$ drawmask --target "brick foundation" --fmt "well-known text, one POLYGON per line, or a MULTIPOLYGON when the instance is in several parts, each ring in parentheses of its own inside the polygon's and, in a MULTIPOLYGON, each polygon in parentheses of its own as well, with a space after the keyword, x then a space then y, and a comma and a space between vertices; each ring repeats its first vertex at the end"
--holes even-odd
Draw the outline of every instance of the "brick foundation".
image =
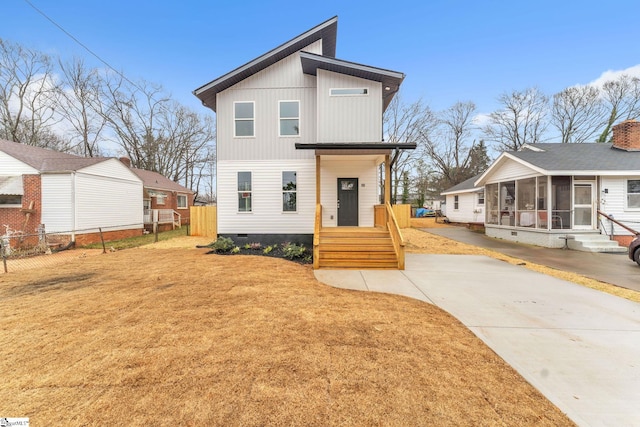
MULTIPOLYGON (((102 233, 104 238, 105 242, 127 238, 131 237, 140 236, 143 234, 143 229, 130 229, 126 230, 108 231, 102 233)), ((93 243, 97 243, 101 241, 100 236, 100 232, 96 233, 76 234, 76 246, 82 246, 93 243)))
POLYGON ((634 237, 635 236, 625 235, 613 235, 613 240, 617 241, 620 245, 625 247, 629 247, 630 244, 634 237))

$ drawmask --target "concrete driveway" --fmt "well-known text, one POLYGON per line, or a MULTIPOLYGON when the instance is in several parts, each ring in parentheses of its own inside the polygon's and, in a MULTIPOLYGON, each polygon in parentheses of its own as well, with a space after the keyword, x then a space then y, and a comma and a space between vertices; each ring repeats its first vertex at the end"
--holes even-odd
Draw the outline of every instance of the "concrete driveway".
POLYGON ((640 304, 561 280, 484 256, 407 254, 405 271, 371 270, 315 270, 318 281, 337 287, 400 294, 434 304, 456 317, 551 401, 580 426, 640 426, 640 304))

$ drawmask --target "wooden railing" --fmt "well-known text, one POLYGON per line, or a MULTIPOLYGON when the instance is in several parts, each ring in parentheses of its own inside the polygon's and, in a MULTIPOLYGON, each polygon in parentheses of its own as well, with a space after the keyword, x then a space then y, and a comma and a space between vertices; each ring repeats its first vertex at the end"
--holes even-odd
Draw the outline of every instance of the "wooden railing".
POLYGON ((173 229, 177 224, 179 228, 181 225, 181 214, 171 209, 150 209, 144 211, 144 224, 165 224, 169 223, 173 224, 173 229))
POLYGON ((389 231, 394 248, 398 261, 398 269, 403 270, 405 269, 405 243, 392 208, 390 203, 388 201, 385 206, 386 206, 386 214, 387 218, 386 225, 389 231))
POLYGON ((314 269, 319 269, 320 255, 319 249, 320 241, 320 232, 322 228, 322 207, 319 203, 316 205, 315 218, 314 230, 313 243, 313 265, 314 269))
POLYGON ((385 229, 387 228, 387 220, 386 209, 385 205, 374 205, 374 225, 375 227, 379 227, 385 229))

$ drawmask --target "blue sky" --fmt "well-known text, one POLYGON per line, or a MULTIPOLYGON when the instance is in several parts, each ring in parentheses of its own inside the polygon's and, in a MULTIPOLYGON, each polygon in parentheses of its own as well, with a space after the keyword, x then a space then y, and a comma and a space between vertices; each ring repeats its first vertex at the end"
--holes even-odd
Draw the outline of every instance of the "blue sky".
MULTIPOLYGON (((495 99, 502 93, 535 86, 550 95, 568 86, 593 82, 606 72, 624 70, 640 65, 640 27, 637 23, 638 3, 630 1, 595 2, 591 1, 454 1, 434 0, 394 2, 333 0, 304 2, 284 1, 153 1, 29 0, 37 7, 111 65, 132 80, 142 79, 161 84, 178 100, 201 113, 206 112, 190 91, 268 51, 333 16, 338 15, 337 58, 399 71, 407 75, 401 91, 406 102, 421 98, 435 110, 444 109, 458 101, 475 101, 481 114, 496 109, 495 99)), ((25 0, 2 0, 0 37, 41 51, 58 54, 65 58, 84 57, 89 65, 102 66, 96 59, 33 9, 25 0)))

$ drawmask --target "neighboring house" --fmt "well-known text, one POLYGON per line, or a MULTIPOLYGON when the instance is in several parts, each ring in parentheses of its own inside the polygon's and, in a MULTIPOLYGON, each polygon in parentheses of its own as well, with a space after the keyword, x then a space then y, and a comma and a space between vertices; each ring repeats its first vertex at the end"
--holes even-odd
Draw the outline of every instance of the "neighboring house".
MULTIPOLYGON (((187 188, 167 178, 159 173, 135 168, 130 169, 143 181, 144 189, 143 197, 144 213, 144 220, 145 228, 149 230, 153 230, 153 224, 158 224, 160 232, 190 223, 190 208, 194 203, 194 192, 187 188)), ((126 165, 130 165, 129 159, 121 158, 120 160, 126 165)))
MULTIPOLYGON (((384 182, 384 203, 380 205, 378 168, 384 162, 388 178, 393 153, 402 148, 415 148, 415 144, 383 143, 382 115, 404 79, 402 73, 336 59, 337 16, 278 47, 195 90, 194 94, 208 107, 217 113, 217 224, 219 236, 230 237, 239 244, 254 242, 272 243, 287 241, 314 245, 314 264, 316 268, 334 266, 402 268, 403 260, 372 256, 377 249, 355 237, 385 232, 380 241, 390 237, 387 225, 390 195, 390 178, 384 182), (349 253, 329 234, 334 233, 343 238, 347 237, 347 226, 355 240, 343 246, 362 246, 357 253, 349 253)), ((396 257, 400 238, 394 240, 396 257)))
POLYGON ((514 152, 506 152, 500 155, 473 185, 485 188, 485 224, 486 234, 492 237, 550 247, 563 247, 566 243, 572 248, 591 251, 613 251, 618 247, 609 248, 610 238, 627 246, 634 234, 597 214, 601 211, 635 230, 640 229, 640 121, 626 121, 613 127, 613 143, 543 144, 529 144, 514 152), (596 243, 599 238, 603 243, 596 243))
POLYGON ((446 197, 446 207, 447 205, 446 217, 450 222, 472 224, 483 224, 485 218, 484 207, 485 203, 484 196, 484 187, 476 187, 475 182, 481 175, 477 175, 454 186, 441 193, 441 195, 446 197))
POLYGON ((143 213, 142 206, 143 183, 132 171, 115 158, 86 158, 0 139, 0 227, 0 234, 5 234, 5 227, 29 234, 37 232, 41 223, 47 232, 68 233, 76 243, 83 244, 99 241, 98 228, 102 228, 106 240, 142 234, 143 213))

